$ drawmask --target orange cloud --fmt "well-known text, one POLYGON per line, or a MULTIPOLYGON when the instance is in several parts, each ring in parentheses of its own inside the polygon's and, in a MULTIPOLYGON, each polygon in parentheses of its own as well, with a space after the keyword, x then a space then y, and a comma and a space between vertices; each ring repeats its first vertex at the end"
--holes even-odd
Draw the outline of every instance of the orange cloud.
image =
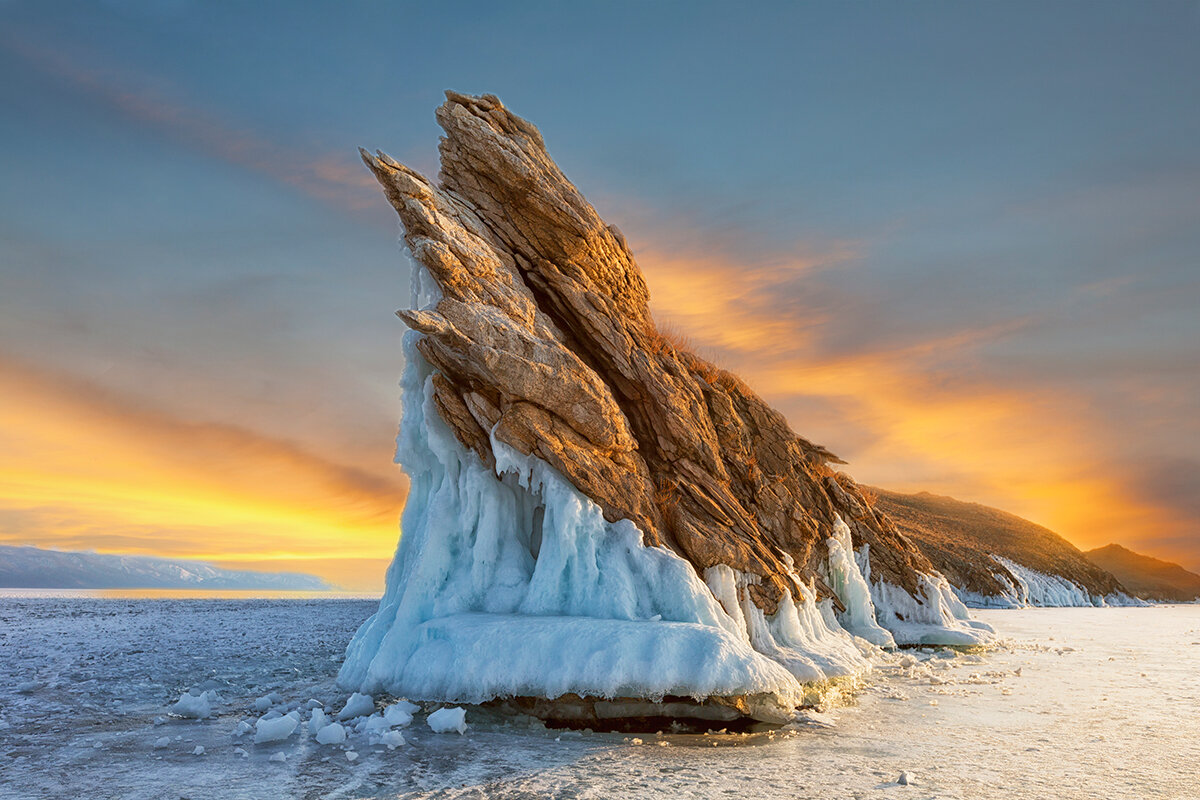
MULTIPOLYGON (((1191 523, 1140 492, 1120 470, 1121 451, 1104 422, 1091 412, 1088 397, 1037 384, 1006 385, 989 378, 983 348, 1022 331, 1035 321, 1024 317, 893 345, 885 336, 849 352, 838 352, 823 340, 835 312, 827 307, 790 314, 781 297, 804 296, 796 281, 811 281, 819 270, 853 267, 864 246, 849 245, 803 250, 794 258, 757 254, 721 240, 691 247, 661 244, 662 234, 655 232, 634 246, 649 283, 655 317, 679 326, 701 352, 742 375, 763 396, 789 414, 798 433, 819 441, 852 463, 848 469, 858 480, 902 491, 929 490, 1009 510, 1055 530, 1085 549, 1117 541, 1155 551, 1154 542, 1176 537, 1183 541, 1191 523)), ((1162 552, 1158 555, 1196 561, 1196 552, 1162 552)))
MULTIPOLYGON (((15 362, 0 359, 0 534, 3 542, 90 548, 105 552, 169 554, 217 561, 273 563, 275 569, 299 569, 333 577, 346 586, 344 567, 334 566, 349 558, 375 563, 392 555, 405 488, 399 470, 386 463, 369 472, 305 451, 293 445, 230 426, 184 422, 82 383, 46 374, 15 362)), ((381 570, 352 582, 353 588, 378 587, 383 582, 381 570)))

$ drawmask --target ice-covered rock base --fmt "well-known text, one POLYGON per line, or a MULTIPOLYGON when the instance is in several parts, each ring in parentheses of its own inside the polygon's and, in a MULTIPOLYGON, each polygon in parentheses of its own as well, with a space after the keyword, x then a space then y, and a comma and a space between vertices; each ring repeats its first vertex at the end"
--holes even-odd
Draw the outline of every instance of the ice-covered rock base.
POLYGON ((403 532, 379 609, 354 635, 338 679, 343 687, 367 693, 387 692, 426 701, 481 703, 498 698, 593 698, 643 698, 655 704, 665 698, 720 699, 722 706, 759 719, 786 723, 795 707, 811 699, 813 685, 859 675, 870 668, 870 654, 897 641, 972 644, 985 639, 984 626, 971 622, 950 589, 930 578, 923 602, 878 583, 872 590, 851 548, 849 529, 841 522, 830 542, 829 576, 841 602, 840 610, 793 573, 797 597, 787 594, 769 617, 751 601, 749 587, 759 579, 718 564, 701 578, 689 563, 665 548, 644 546, 640 532, 630 521, 607 522, 599 508, 542 461, 519 454, 492 436, 495 472, 459 442, 438 414, 432 370, 415 345, 422 334, 410 331, 405 340, 404 410, 396 457, 410 475, 411 487, 402 522, 403 532))
POLYGON ((1002 593, 994 595, 984 595, 955 588, 955 593, 966 606, 976 608, 1070 607, 1145 606, 1147 602, 1118 591, 1104 596, 1089 593, 1085 588, 1059 575, 1048 575, 997 555, 990 556, 1000 568, 993 573, 999 582, 1008 588, 1002 593))

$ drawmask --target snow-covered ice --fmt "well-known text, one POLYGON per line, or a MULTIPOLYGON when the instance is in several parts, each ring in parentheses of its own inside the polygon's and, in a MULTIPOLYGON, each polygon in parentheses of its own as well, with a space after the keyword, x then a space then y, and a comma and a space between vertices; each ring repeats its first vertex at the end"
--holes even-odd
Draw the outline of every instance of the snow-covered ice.
POLYGON ((1001 632, 1002 647, 968 652, 926 646, 873 657, 875 664, 852 705, 831 707, 786 730, 700 735, 610 734, 547 730, 540 724, 467 706, 468 736, 432 734, 418 708, 412 728, 372 734, 348 730, 346 743, 323 747, 304 725, 284 740, 252 747, 231 735, 258 697, 278 691, 277 710, 297 709, 311 697, 332 710, 341 708, 347 696, 332 680, 346 641, 374 608, 375 602, 320 601, 0 600, 0 645, 9 681, 0 683, 0 712, 9 727, 0 728, 0 797, 34 800, 68 797, 116 797, 145 800, 184 796, 220 800, 310 797, 366 798, 504 798, 564 796, 667 800, 753 796, 801 798, 876 797, 1091 800, 1194 799, 1200 780, 1200 730, 1187 723, 1200 705, 1200 606, 1038 609, 979 612, 1001 632), (224 700, 208 719, 157 718, 192 687, 218 691, 224 700), (917 777, 910 788, 895 783, 902 771, 917 777), (31 695, 15 690, 26 681, 41 684, 31 695), (352 762, 338 747, 359 755, 352 762))
POLYGON ((178 701, 170 707, 171 713, 181 717, 199 719, 203 719, 212 715, 214 706, 220 702, 220 696, 214 690, 202 691, 193 689, 182 694, 178 701))
POLYGON ((380 739, 380 743, 384 745, 390 750, 394 749, 405 744, 406 740, 401 732, 396 730, 389 730, 381 735, 380 739))
POLYGON ((412 723, 414 713, 419 710, 419 706, 405 700, 400 700, 386 707, 383 716, 389 725, 397 727, 405 727, 412 723))
POLYGON ((273 692, 255 699, 253 706, 257 712, 266 712, 273 706, 282 702, 282 698, 277 692, 273 692))

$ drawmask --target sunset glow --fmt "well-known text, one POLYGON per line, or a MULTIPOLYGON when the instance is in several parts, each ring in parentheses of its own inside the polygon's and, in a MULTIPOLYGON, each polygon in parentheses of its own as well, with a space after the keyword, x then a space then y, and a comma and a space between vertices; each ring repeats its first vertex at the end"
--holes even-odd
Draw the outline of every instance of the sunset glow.
POLYGON ((995 506, 1049 527, 1084 549, 1115 542, 1200 570, 1200 278, 1195 271, 1200 244, 1200 113, 1188 80, 1195 57, 1192 10, 1149 15, 1115 4, 1103 14, 1040 8, 1037 27, 994 9, 941 9, 939 26, 926 28, 887 5, 781 9, 779 25, 755 26, 740 15, 697 14, 683 25, 663 7, 643 8, 636 26, 562 7, 537 25, 485 14, 448 29, 433 7, 411 9, 387 24, 365 26, 352 14, 297 12, 288 32, 266 43, 254 32, 276 23, 260 9, 253 25, 227 10, 77 8, 64 20, 19 3, 4 9, 0 61, 5 72, 4 183, 0 237, 0 543, 190 557, 256 569, 312 571, 348 588, 379 587, 398 534, 406 482, 391 458, 399 411, 402 324, 392 313, 409 302, 411 261, 397 249, 397 221, 355 152, 380 147, 426 174, 436 174, 434 109, 446 88, 497 93, 514 111, 538 122, 552 155, 607 221, 621 227, 648 280, 655 318, 781 409, 796 432, 837 452, 857 481, 899 491, 928 491, 995 506), (588 59, 614 41, 628 42, 628 58, 588 59), (537 71, 510 65, 513 50, 540 54, 537 71), (426 32, 399 48, 394 28, 426 32), (297 69, 319 57, 338 72, 297 69), (738 60, 725 59, 731 37, 742 43, 738 60))
POLYGON ((403 488, 398 471, 384 463, 381 477, 323 460, 284 443, 225 426, 180 422, 154 412, 120 407, 118 399, 46 378, 8 363, 0 366, 0 385, 5 397, 0 420, 0 515, 21 522, 16 536, 6 530, 3 542, 132 554, 166 554, 232 564, 298 562, 291 569, 317 573, 349 589, 377 588, 383 565, 395 545, 403 488))

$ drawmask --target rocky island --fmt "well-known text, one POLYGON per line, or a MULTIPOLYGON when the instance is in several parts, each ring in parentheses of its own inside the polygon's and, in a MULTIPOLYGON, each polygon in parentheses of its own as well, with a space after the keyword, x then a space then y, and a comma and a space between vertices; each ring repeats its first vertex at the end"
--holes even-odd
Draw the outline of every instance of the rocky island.
POLYGON ((362 155, 398 215, 416 267, 412 308, 397 312, 407 325, 402 420, 396 458, 412 479, 399 545, 379 610, 355 635, 338 679, 344 687, 437 701, 514 703, 548 716, 686 716, 784 721, 822 685, 867 670, 870 648, 907 644, 976 644, 990 640, 990 628, 974 620, 933 564, 845 473, 833 453, 793 432, 784 418, 735 376, 691 353, 660 331, 649 313, 649 289, 621 231, 602 220, 550 157, 538 130, 492 97, 448 93, 436 116, 445 133, 437 184, 381 153, 362 155))

